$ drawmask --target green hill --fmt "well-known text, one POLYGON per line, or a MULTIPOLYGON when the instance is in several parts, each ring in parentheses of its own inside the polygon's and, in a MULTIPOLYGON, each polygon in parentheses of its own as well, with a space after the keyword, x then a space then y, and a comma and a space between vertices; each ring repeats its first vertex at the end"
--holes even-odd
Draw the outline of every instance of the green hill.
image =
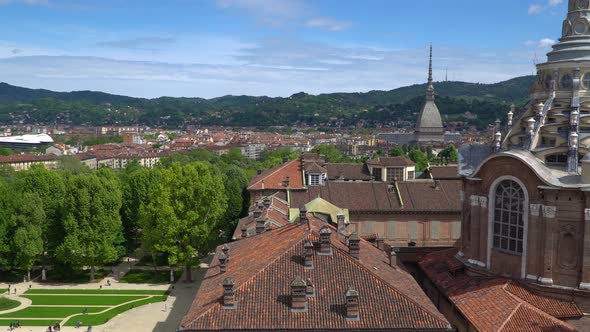
MULTIPOLYGON (((211 99, 162 97, 153 99, 135 98, 90 91, 60 92, 38 89, 30 89, 0 83, 0 124, 28 123, 35 124, 68 124, 79 125, 128 124, 177 127, 189 124, 203 125, 254 126, 290 126, 299 125, 334 126, 338 127, 360 125, 371 127, 402 121, 414 121, 415 113, 419 110, 424 97, 425 85, 415 85, 387 91, 372 91, 364 93, 338 93, 311 95, 301 92, 286 98, 239 96, 225 96, 211 99)), ((502 117, 510 103, 524 104, 535 76, 525 76, 494 84, 484 84, 460 82, 436 82, 435 86, 440 112, 449 120, 464 120, 482 127, 497 117, 502 117), (477 119, 463 119, 462 115, 466 112, 476 115, 477 119)))

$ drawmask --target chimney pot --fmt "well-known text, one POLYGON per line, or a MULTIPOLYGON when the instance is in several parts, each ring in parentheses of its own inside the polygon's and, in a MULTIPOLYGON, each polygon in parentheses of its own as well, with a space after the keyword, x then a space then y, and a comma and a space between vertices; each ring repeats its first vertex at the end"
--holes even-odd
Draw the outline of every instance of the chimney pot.
POLYGON ((352 321, 357 321, 360 319, 359 308, 359 293, 353 287, 349 287, 345 294, 346 302, 346 316, 347 320, 352 321))
POLYGON ((296 312, 303 312, 307 311, 307 301, 306 297, 307 283, 299 276, 292 281, 291 286, 291 311, 296 312))
POLYGON ((289 161, 289 157, 283 157, 282 160, 283 163, 287 163, 289 161))
POLYGON ((241 234, 242 238, 246 238, 248 235, 248 230, 246 225, 243 225, 241 230, 241 234))
POLYGON ((227 270, 227 260, 228 260, 226 255, 222 253, 218 258, 220 266, 220 271, 221 273, 225 273, 227 270))
POLYGON ((263 171, 260 169, 257 170, 257 175, 261 175, 263 171))
POLYGON ((360 238, 357 232, 354 232, 349 236, 348 243, 349 254, 354 258, 358 260, 360 259, 360 238))
POLYGON ((226 309, 234 309, 238 306, 235 300, 234 281, 230 277, 226 277, 228 278, 225 278, 222 285, 223 287, 223 308, 226 309))
POLYGON ((253 212, 253 216, 255 219, 260 218, 262 214, 262 210, 258 208, 256 208, 253 212))
POLYGON ((264 207, 269 208, 271 205, 271 198, 267 197, 265 199, 264 197, 263 203, 264 207))
POLYGON ((376 247, 382 250, 384 249, 384 239, 380 236, 376 238, 375 243, 376 247))
POLYGON ((320 230, 320 249, 318 255, 331 256, 332 254, 331 242, 330 238, 332 233, 329 227, 327 226, 323 226, 320 230))
POLYGON ((300 210, 299 216, 301 224, 302 223, 307 221, 307 210, 305 206, 303 206, 300 210))
POLYGON ((309 297, 315 297, 315 287, 312 282, 311 279, 307 278, 306 283, 307 284, 306 291, 306 296, 309 297))
POLYGON ((344 233, 344 232, 346 229, 345 219, 345 215, 343 211, 338 214, 337 215, 337 228, 339 233, 344 233))
POLYGON ((228 262, 230 257, 229 253, 230 249, 227 245, 228 244, 224 244, 222 248, 222 251, 224 255, 226 255, 228 262))
POLYGON ((285 187, 288 188, 290 187, 290 176, 287 176, 284 183, 285 183, 285 187))
POLYGON ((314 265, 313 264, 313 244, 308 240, 304 242, 305 255, 305 259, 304 268, 307 269, 313 269, 314 265))
POLYGON ((401 262, 398 255, 398 250, 400 250, 396 248, 392 248, 390 252, 389 251, 390 266, 398 266, 402 263, 401 262))
POLYGON ((257 218, 256 221, 256 234, 260 234, 264 232, 265 232, 266 228, 265 221, 265 219, 261 218, 257 218))

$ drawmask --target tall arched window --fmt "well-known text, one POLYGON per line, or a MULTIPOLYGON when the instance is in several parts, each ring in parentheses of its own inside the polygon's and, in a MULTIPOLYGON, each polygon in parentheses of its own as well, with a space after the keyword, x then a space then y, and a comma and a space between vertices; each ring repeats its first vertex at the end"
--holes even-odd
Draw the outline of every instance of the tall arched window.
POLYGON ((493 229, 493 248, 516 254, 522 254, 523 248, 524 222, 523 223, 525 196, 523 190, 519 184, 511 180, 504 180, 497 186, 495 194, 494 222, 493 229))

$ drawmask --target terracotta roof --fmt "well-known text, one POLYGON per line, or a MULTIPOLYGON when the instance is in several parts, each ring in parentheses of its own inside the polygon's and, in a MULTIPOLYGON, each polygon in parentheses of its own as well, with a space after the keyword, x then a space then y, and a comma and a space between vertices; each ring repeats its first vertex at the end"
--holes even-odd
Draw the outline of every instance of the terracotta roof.
POLYGON ((50 161, 57 160, 57 156, 53 154, 16 154, 14 155, 4 156, 0 156, 0 163, 14 163, 31 162, 35 162, 50 161))
POLYGON ((279 193, 275 193, 275 194, 265 197, 258 201, 251 208, 248 216, 240 219, 234 231, 232 239, 242 239, 242 229, 245 225, 249 236, 256 234, 256 221, 253 216, 253 212, 257 207, 258 203, 262 203, 266 198, 270 199, 270 208, 263 207, 261 217, 265 219, 267 228, 273 229, 287 225, 290 222, 289 217, 289 210, 288 203, 281 198, 279 193))
POLYGON ((261 174, 253 178, 250 185, 247 189, 250 190, 273 189, 278 189, 285 190, 285 181, 288 176, 290 179, 290 188, 295 189, 303 189, 303 178, 301 161, 300 159, 296 159, 265 171, 261 174))
POLYGON ((378 157, 367 161, 367 164, 376 166, 391 167, 400 167, 415 166, 415 163, 411 160, 405 157, 378 157))
POLYGON ((578 318, 582 316, 582 312, 574 303, 542 296, 534 294, 519 283, 505 278, 495 277, 482 277, 468 276, 460 268, 463 264, 453 256, 458 252, 457 247, 428 254, 425 258, 420 261, 419 265, 429 278, 475 328, 480 331, 575 331, 573 327, 557 318, 578 318))
POLYGON ((320 197, 339 207, 347 208, 351 211, 381 211, 385 212, 424 211, 449 212, 461 212, 461 205, 459 193, 462 187, 461 180, 444 180, 437 183, 433 181, 418 181, 398 182, 399 193, 403 201, 402 205, 392 187, 388 183, 378 182, 328 182, 321 186, 310 186, 307 191, 294 191, 290 193, 292 206, 302 206, 315 198, 320 197))
POLYGON ((370 174, 368 168, 366 164, 360 163, 328 163, 323 166, 327 169, 328 179, 331 180, 370 180, 373 178, 370 174))
POLYGON ((316 174, 321 173, 327 173, 327 169, 321 166, 315 162, 310 162, 312 163, 305 163, 305 165, 304 167, 306 172, 311 174, 312 173, 316 174))
MULTIPOLYGON (((305 270, 302 261, 305 241, 317 242, 320 227, 326 225, 309 215, 310 227, 306 224, 293 224, 228 244, 230 251, 226 273, 219 273, 219 260, 215 257, 203 281, 191 308, 181 323, 181 327, 189 331, 271 330, 379 330, 383 331, 409 330, 445 331, 451 329, 448 321, 440 314, 408 273, 396 267, 389 266, 385 253, 361 239, 360 260, 355 259, 349 255, 343 236, 336 234, 334 227, 331 239, 333 256, 313 255, 314 269, 305 270), (315 287, 316 296, 307 298, 308 312, 290 312, 290 284, 297 277, 311 280, 315 287), (360 320, 351 322, 345 318, 344 294, 351 285, 359 292, 360 320), (237 305, 235 309, 227 310, 222 307, 222 290, 221 283, 228 276, 234 280, 237 305)), ((221 254, 221 246, 216 249, 216 256, 221 254)))

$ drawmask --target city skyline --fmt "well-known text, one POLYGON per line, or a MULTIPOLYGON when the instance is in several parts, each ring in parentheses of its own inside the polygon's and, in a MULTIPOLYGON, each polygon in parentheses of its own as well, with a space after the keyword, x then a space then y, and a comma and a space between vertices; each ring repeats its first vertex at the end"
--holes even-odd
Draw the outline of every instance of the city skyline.
POLYGON ((14 30, 0 39, 0 69, 4 75, 0 80, 15 85, 61 91, 94 90, 140 97, 179 96, 208 98, 231 94, 286 96, 302 91, 314 94, 336 92, 363 92, 371 90, 388 90, 402 86, 425 82, 428 63, 428 44, 434 44, 434 81, 443 81, 448 72, 448 80, 491 83, 534 73, 534 62, 544 62, 550 47, 558 38, 565 3, 560 0, 495 1, 474 4, 466 0, 410 2, 390 1, 353 2, 286 0, 179 0, 165 3, 130 1, 122 4, 112 1, 0 0, 0 19, 14 30), (499 20, 503 28, 497 29, 499 20))

